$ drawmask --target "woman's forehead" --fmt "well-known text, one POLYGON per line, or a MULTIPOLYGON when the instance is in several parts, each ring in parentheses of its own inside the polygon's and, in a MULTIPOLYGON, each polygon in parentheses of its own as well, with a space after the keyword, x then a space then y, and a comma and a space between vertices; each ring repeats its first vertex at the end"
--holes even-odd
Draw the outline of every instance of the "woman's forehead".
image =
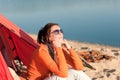
POLYGON ((57 29, 59 29, 61 28, 57 25, 55 25, 51 27, 51 31, 53 31, 57 29))

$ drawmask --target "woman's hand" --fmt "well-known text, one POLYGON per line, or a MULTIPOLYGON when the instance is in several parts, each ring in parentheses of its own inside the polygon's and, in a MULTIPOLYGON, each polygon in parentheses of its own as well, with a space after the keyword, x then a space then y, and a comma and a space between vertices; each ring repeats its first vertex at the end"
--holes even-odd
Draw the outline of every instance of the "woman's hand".
POLYGON ((57 38, 53 41, 52 42, 53 46, 56 47, 62 47, 63 42, 63 38, 59 38, 61 39, 57 38))
POLYGON ((52 42, 53 46, 56 47, 60 47, 64 46, 68 49, 72 48, 71 47, 68 43, 66 39, 61 38, 57 38, 53 41, 52 42))
POLYGON ((68 43, 66 39, 63 40, 63 45, 68 49, 72 48, 71 47, 68 43))

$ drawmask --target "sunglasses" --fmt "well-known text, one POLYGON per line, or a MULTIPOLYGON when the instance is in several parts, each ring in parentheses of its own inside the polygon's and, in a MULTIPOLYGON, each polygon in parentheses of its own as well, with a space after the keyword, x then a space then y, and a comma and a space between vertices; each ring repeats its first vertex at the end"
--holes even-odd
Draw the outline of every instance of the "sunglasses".
POLYGON ((58 29, 56 30, 55 30, 52 32, 50 32, 56 35, 60 34, 58 33, 63 33, 63 30, 61 28, 60 30, 58 29))

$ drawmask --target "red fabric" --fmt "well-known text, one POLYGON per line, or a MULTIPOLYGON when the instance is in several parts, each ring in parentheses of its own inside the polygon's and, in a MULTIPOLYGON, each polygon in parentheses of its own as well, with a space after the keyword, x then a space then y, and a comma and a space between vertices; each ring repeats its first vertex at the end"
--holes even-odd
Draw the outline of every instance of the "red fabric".
POLYGON ((17 56, 19 57, 26 66, 28 66, 29 61, 31 56, 33 52, 38 46, 38 45, 35 40, 34 40, 26 33, 17 26, 12 23, 12 22, 7 19, 2 15, 0 13, 0 36, 3 42, 3 46, 4 45, 10 59, 11 60, 12 60, 17 56))
POLYGON ((26 66, 28 66, 31 56, 33 52, 36 48, 36 47, 30 44, 26 41, 19 37, 13 33, 11 31, 11 36, 13 41, 13 45, 14 44, 17 56, 21 59, 26 66))
POLYGON ((0 36, 0 52, 3 46, 3 44, 0 36))
POLYGON ((1 50, 0 52, 0 80, 14 80, 9 70, 8 71, 8 67, 2 55, 1 50))
POLYGON ((28 67, 29 62, 32 54, 33 52, 38 46, 37 42, 33 39, 26 33, 17 26, 10 21, 2 15, 0 14, 0 80, 13 80, 9 71, 8 70, 6 63, 8 64, 4 57, 1 56, 2 53, 4 55, 5 54, 9 55, 7 57, 9 61, 8 62, 12 62, 12 60, 13 60, 17 57, 21 58, 20 59, 24 64, 25 65, 28 67), (3 50, 4 48, 4 52, 3 50))
MULTIPOLYGON (((5 49, 5 52, 6 50, 9 60, 11 60, 17 56, 16 51, 12 49, 14 49, 14 45, 12 39, 10 35, 10 31, 4 26, 2 27, 0 27, 0 35, 2 43, 5 49)), ((5 54, 6 54, 6 53, 2 53, 5 54)))

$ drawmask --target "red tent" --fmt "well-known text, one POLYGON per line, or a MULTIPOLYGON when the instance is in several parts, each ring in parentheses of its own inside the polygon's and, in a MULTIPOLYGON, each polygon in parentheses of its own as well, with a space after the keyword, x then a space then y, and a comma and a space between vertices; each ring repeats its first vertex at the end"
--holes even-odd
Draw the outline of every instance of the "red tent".
POLYGON ((4 59, 2 55, 1 54, 2 54, 0 50, 0 79, 1 80, 14 80, 11 74, 10 73, 10 72, 4 59))
MULTIPOLYGON (((37 42, 33 39, 26 33, 17 26, 14 24, 9 20, 2 15, 0 13, 0 77, 1 79, 1 75, 2 73, 3 72, 6 74, 8 73, 9 75, 7 68, 7 66, 14 67, 14 62, 13 64, 14 59, 18 58, 22 61, 25 66, 28 66, 28 64, 30 60, 31 56, 33 52, 38 46, 37 42), (1 73, 1 71, 2 67, 4 71, 2 71, 1 73)), ((4 80, 8 80, 7 77, 6 79, 2 79, 4 80)), ((9 78, 9 80, 13 80, 11 79, 9 78)), ((6 77, 8 76, 3 76, 6 77)))

